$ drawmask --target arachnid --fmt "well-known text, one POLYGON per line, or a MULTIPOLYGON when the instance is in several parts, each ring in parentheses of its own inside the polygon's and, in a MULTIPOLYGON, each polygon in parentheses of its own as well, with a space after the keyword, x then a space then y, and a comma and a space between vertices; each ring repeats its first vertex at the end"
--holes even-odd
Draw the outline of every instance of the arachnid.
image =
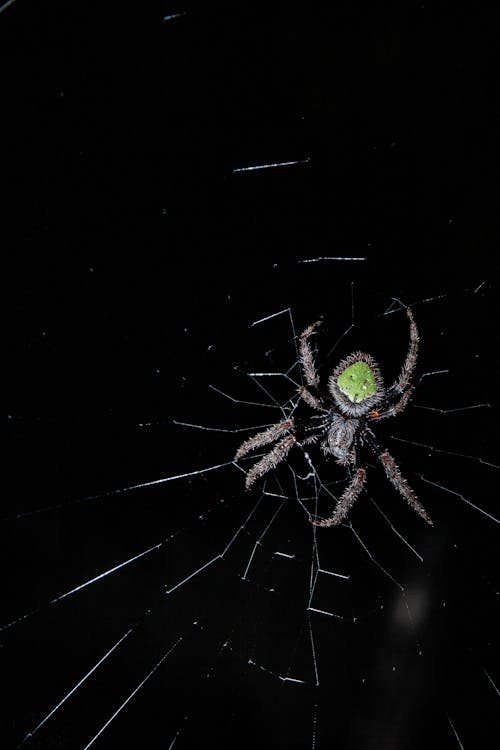
POLYGON ((324 456, 333 456, 337 463, 346 467, 350 481, 329 518, 311 519, 314 525, 328 527, 340 524, 346 517, 363 488, 367 474, 366 463, 360 460, 360 454, 371 453, 379 459, 388 479, 416 512, 431 526, 432 521, 388 451, 379 445, 371 426, 375 421, 395 416, 406 408, 413 390, 412 377, 417 362, 419 337, 417 327, 410 308, 406 308, 410 326, 409 348, 399 376, 391 386, 385 389, 379 366, 370 355, 357 350, 337 365, 328 379, 326 388, 320 381, 315 365, 310 339, 320 325, 320 320, 304 330, 299 338, 300 364, 306 385, 299 387, 300 397, 315 413, 306 420, 286 419, 244 441, 235 454, 236 461, 260 447, 275 443, 274 447, 250 468, 246 477, 246 488, 250 488, 260 478, 283 461, 293 446, 311 444, 320 440, 324 456))

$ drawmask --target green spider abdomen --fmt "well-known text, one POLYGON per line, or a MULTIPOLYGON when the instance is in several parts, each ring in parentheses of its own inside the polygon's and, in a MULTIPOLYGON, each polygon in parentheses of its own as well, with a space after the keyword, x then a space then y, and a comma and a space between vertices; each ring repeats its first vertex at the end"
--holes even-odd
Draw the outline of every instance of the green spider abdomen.
POLYGON ((373 357, 363 352, 355 352, 340 363, 335 369, 328 382, 329 390, 342 414, 352 417, 358 417, 369 413, 382 399, 384 395, 384 389, 383 382, 379 367, 373 357))
POLYGON ((366 362, 362 361, 358 361, 347 367, 339 376, 337 380, 338 386, 344 395, 345 395, 354 403, 360 403, 377 392, 377 385, 374 374, 366 362))

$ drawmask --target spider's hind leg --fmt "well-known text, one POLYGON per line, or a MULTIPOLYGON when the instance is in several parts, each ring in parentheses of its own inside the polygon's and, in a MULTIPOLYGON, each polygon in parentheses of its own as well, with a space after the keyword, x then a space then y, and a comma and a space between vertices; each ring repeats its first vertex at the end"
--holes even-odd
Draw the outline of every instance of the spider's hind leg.
POLYGON ((361 492, 366 478, 366 469, 360 466, 356 471, 351 481, 339 499, 332 515, 328 518, 312 521, 313 525, 323 527, 329 527, 340 524, 347 516, 355 501, 361 492))
POLYGON ((418 499, 415 493, 401 473, 394 459, 385 449, 383 452, 379 454, 379 458, 383 466, 385 472, 389 480, 398 491, 406 500, 412 509, 426 521, 429 525, 433 525, 432 521, 425 509, 418 499))

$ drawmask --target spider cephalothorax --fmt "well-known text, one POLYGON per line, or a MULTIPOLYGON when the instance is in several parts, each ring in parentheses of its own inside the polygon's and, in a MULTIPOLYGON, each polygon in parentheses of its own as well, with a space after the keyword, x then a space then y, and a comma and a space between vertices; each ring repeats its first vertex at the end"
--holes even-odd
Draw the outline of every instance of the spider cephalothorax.
POLYGON ((317 413, 301 423, 291 417, 280 422, 244 441, 237 450, 235 460, 239 459, 256 449, 275 442, 275 446, 249 469, 246 479, 247 489, 282 461, 294 445, 307 445, 321 440, 321 448, 325 456, 333 456, 339 464, 348 468, 350 482, 338 501, 332 515, 323 519, 311 519, 313 524, 321 526, 338 525, 346 518, 354 502, 363 489, 367 472, 366 465, 360 463, 358 458, 361 448, 366 448, 378 457, 389 480, 417 513, 432 526, 432 521, 388 452, 379 446, 371 426, 372 421, 394 416, 403 411, 407 405, 413 389, 411 378, 417 362, 419 335, 410 307, 406 309, 410 324, 410 346, 399 377, 389 388, 385 389, 380 369, 373 357, 363 352, 355 352, 339 363, 328 379, 327 388, 323 388, 315 366, 313 352, 309 341, 319 325, 319 321, 305 329, 300 337, 300 363, 305 384, 298 389, 301 399, 317 413))

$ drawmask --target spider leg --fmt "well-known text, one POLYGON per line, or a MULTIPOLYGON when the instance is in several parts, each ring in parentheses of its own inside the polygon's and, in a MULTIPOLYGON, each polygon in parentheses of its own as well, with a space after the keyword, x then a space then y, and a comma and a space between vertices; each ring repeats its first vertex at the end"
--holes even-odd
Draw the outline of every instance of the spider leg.
POLYGON ((288 419, 282 421, 255 435, 249 438, 242 443, 235 454, 235 461, 243 457, 252 451, 276 440, 286 433, 294 429, 294 423, 293 419, 288 419))
POLYGON ((251 467, 247 474, 245 485, 246 489, 250 489, 253 484, 261 477, 272 469, 276 468, 279 463, 285 458, 292 447, 296 443, 296 439, 294 435, 288 435, 276 444, 272 450, 268 453, 259 461, 251 467))
POLYGON ((397 402, 386 409, 378 412, 378 416, 374 417, 377 419, 382 419, 395 416, 405 410, 406 407, 413 393, 414 388, 415 387, 411 386, 402 393, 401 398, 397 402))
POLYGON ((410 383, 411 377, 417 363, 419 338, 418 330, 411 309, 407 306, 406 310, 410 325, 410 342, 408 351, 402 369, 398 378, 388 391, 389 395, 398 395, 405 391, 410 383))
POLYGON ((313 352, 308 339, 316 332, 316 330, 322 321, 318 321, 308 327, 301 333, 299 345, 300 357, 300 362, 307 385, 315 387, 319 386, 319 377, 315 368, 313 352))
POLYGON ((413 510, 425 520, 432 527, 433 523, 423 506, 418 499, 415 493, 401 473, 394 459, 385 449, 378 456, 383 466, 385 472, 390 482, 406 500, 413 510))
POLYGON ((298 392, 300 396, 310 407, 315 409, 319 411, 326 411, 326 410, 321 400, 313 395, 305 386, 298 387, 298 392))
POLYGON ((339 499, 333 513, 330 517, 312 521, 313 525, 323 527, 329 527, 340 524, 347 516, 355 501, 361 492, 366 478, 366 469, 360 466, 356 471, 351 481, 339 499))

